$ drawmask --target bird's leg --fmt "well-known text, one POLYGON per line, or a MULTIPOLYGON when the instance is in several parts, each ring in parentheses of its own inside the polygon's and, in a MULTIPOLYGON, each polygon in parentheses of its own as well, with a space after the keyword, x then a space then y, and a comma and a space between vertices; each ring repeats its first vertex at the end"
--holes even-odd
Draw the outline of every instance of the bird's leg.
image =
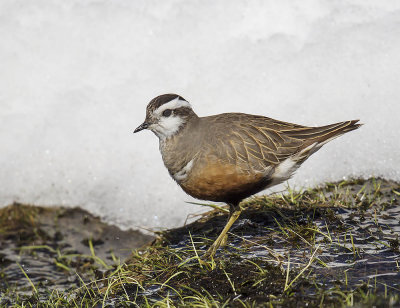
POLYGON ((237 205, 229 204, 230 206, 230 213, 227 224, 226 224, 224 228, 218 237, 215 241, 209 248, 204 255, 204 257, 209 258, 213 257, 215 254, 217 250, 223 243, 224 241, 226 244, 227 238, 227 233, 235 221, 237 220, 241 213, 241 208, 237 205))
MULTIPOLYGON (((228 204, 229 206, 229 212, 227 222, 227 225, 229 221, 237 206, 238 205, 232 204, 228 204)), ((228 236, 227 232, 221 240, 220 247, 223 247, 227 245, 228 236)))

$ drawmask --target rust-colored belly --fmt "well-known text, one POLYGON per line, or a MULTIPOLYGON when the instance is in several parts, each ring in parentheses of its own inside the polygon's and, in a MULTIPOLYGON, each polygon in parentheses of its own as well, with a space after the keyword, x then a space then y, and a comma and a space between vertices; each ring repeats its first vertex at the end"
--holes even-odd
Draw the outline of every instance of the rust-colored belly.
POLYGON ((269 182, 262 173, 257 172, 247 172, 243 171, 235 165, 218 162, 213 162, 211 163, 207 163, 202 166, 194 167, 187 179, 181 182, 180 184, 184 191, 190 195, 198 199, 222 202, 238 202, 247 197, 265 188, 269 182))

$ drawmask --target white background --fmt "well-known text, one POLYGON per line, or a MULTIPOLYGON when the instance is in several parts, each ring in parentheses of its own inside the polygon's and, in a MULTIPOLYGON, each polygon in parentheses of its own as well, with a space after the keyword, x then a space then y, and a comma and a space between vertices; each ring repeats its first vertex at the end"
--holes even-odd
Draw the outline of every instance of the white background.
POLYGON ((183 202, 192 200, 170 179, 159 154, 157 139, 150 131, 132 135, 132 130, 143 121, 148 100, 162 93, 175 92, 187 99, 200 116, 233 111, 260 114, 286 121, 307 125, 322 125, 349 119, 362 119, 363 127, 328 144, 304 164, 289 183, 298 187, 349 177, 381 176, 400 181, 400 145, 399 141, 400 93, 400 2, 376 0, 278 1, 199 1, 59 0, 0 0, 0 205, 6 205, 14 201, 45 205, 81 206, 122 227, 169 227, 183 224, 187 214, 198 211, 199 207, 183 202))

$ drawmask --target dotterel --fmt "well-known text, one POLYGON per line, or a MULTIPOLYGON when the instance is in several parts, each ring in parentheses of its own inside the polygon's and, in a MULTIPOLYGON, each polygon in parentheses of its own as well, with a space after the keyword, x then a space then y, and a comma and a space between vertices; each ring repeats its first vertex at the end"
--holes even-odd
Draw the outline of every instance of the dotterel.
POLYGON ((239 203, 244 199, 267 188, 278 184, 290 178, 298 167, 311 155, 321 148, 326 143, 343 134, 358 128, 362 124, 357 124, 358 120, 347 121, 319 127, 309 127, 280 121, 262 116, 239 113, 226 113, 204 117, 198 117, 188 102, 177 94, 164 94, 152 99, 147 107, 145 121, 134 132, 149 129, 159 137, 159 147, 165 165, 172 177, 186 193, 198 199, 227 203, 231 209, 227 224, 215 241, 206 252, 205 256, 212 257, 226 239, 227 233, 241 213, 239 203))

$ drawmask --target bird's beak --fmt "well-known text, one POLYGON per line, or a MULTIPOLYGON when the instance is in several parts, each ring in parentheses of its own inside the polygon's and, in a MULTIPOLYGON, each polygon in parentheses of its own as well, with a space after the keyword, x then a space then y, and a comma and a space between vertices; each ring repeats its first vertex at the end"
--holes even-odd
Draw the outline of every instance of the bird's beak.
POLYGON ((149 126, 149 124, 145 122, 143 123, 134 130, 134 133, 136 133, 143 130, 148 128, 149 126))

